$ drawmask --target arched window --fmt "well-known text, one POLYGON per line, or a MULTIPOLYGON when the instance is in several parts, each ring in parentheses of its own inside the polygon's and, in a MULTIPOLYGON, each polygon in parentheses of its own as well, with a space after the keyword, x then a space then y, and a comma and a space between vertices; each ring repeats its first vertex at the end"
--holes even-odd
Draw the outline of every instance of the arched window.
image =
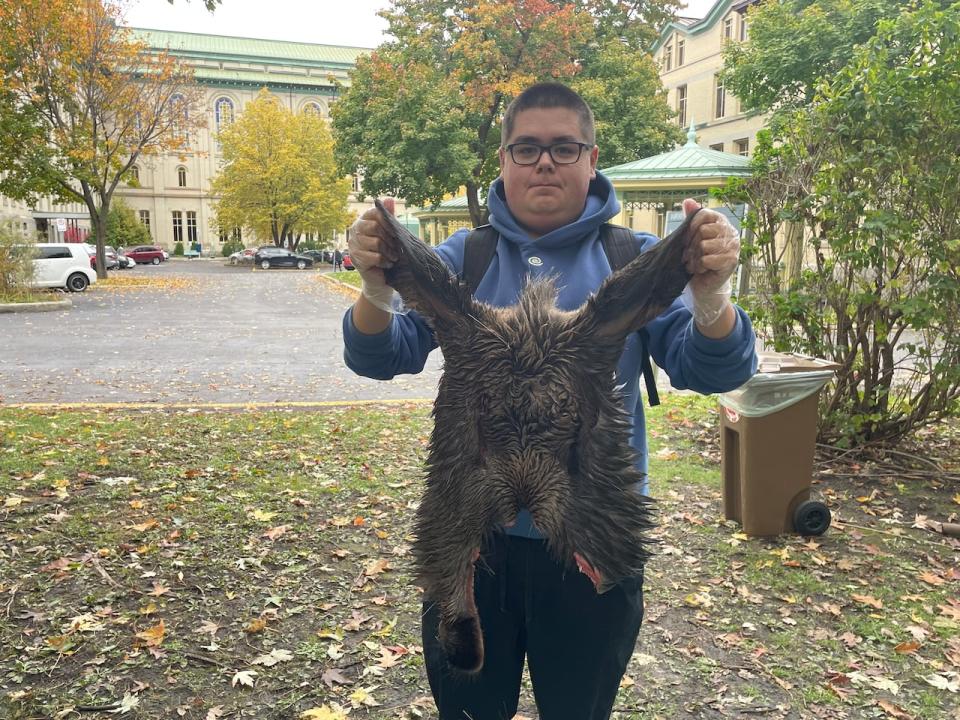
POLYGON ((319 116, 323 116, 323 110, 321 106, 318 102, 313 101, 309 101, 303 106, 303 110, 304 114, 309 114, 319 116))
POLYGON ((220 97, 215 102, 215 120, 217 133, 234 121, 234 104, 228 97, 220 97))
POLYGON ((185 167, 181 166, 177 168, 177 181, 178 187, 187 187, 187 171, 185 167))
POLYGON ((184 142, 189 142, 189 135, 187 131, 187 122, 189 117, 189 113, 184 96, 180 94, 176 94, 170 97, 169 104, 172 121, 173 135, 183 138, 184 142))
POLYGON ((139 166, 135 165, 130 168, 130 174, 131 178, 134 183, 139 184, 140 182, 140 171, 139 166))

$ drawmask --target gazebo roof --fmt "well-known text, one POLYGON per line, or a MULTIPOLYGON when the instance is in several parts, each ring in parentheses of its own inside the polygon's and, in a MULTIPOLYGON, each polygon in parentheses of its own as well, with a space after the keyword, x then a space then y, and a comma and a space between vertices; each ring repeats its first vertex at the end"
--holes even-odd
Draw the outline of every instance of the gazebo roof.
POLYGON ((702 148, 696 142, 696 133, 692 122, 686 144, 676 150, 601 170, 617 187, 652 187, 681 182, 686 180, 702 182, 708 179, 717 179, 722 183, 724 178, 750 176, 750 161, 748 157, 702 148))

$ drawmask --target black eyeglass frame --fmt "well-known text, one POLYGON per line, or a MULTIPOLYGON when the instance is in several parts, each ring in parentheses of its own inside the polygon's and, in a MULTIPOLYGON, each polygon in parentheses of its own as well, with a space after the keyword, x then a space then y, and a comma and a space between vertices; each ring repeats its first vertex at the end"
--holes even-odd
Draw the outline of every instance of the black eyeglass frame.
POLYGON ((521 142, 513 143, 504 147, 504 150, 510 154, 511 159, 516 165, 525 167, 538 164, 544 152, 548 152, 552 161, 558 165, 570 165, 574 164, 580 160, 585 149, 591 150, 596 145, 575 141, 561 141, 547 145, 542 145, 538 143, 528 142, 521 142), (519 162, 514 155, 514 149, 518 146, 538 147, 539 152, 536 158, 531 162, 519 162), (574 145, 578 146, 578 152, 577 156, 574 160, 566 161, 558 160, 554 154, 554 148, 562 145, 574 145))

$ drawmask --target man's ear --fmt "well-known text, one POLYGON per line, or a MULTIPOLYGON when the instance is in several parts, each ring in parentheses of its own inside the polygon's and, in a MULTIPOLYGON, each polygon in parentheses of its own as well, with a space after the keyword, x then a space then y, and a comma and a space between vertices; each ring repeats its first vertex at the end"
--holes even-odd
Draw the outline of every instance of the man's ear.
POLYGON ((590 152, 591 179, 594 179, 596 176, 596 171, 598 159, 598 153, 599 151, 598 146, 594 145, 590 152))
POLYGON ((501 146, 498 151, 499 164, 501 173, 500 172, 501 176, 503 173, 505 162, 506 153, 505 149, 501 146))

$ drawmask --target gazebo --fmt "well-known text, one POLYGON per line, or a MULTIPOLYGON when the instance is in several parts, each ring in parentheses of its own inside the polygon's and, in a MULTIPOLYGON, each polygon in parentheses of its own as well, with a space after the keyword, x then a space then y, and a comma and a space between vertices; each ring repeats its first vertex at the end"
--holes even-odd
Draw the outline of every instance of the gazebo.
POLYGON ((646 230, 662 236, 665 230, 669 231, 667 215, 671 210, 678 209, 684 199, 690 197, 706 205, 716 205, 709 196, 709 189, 724 186, 728 177, 746 177, 751 174, 748 157, 702 148, 697 144, 695 126, 691 123, 685 145, 672 151, 624 164, 602 169, 603 174, 612 182, 622 206, 621 216, 615 221, 638 230, 646 230))

